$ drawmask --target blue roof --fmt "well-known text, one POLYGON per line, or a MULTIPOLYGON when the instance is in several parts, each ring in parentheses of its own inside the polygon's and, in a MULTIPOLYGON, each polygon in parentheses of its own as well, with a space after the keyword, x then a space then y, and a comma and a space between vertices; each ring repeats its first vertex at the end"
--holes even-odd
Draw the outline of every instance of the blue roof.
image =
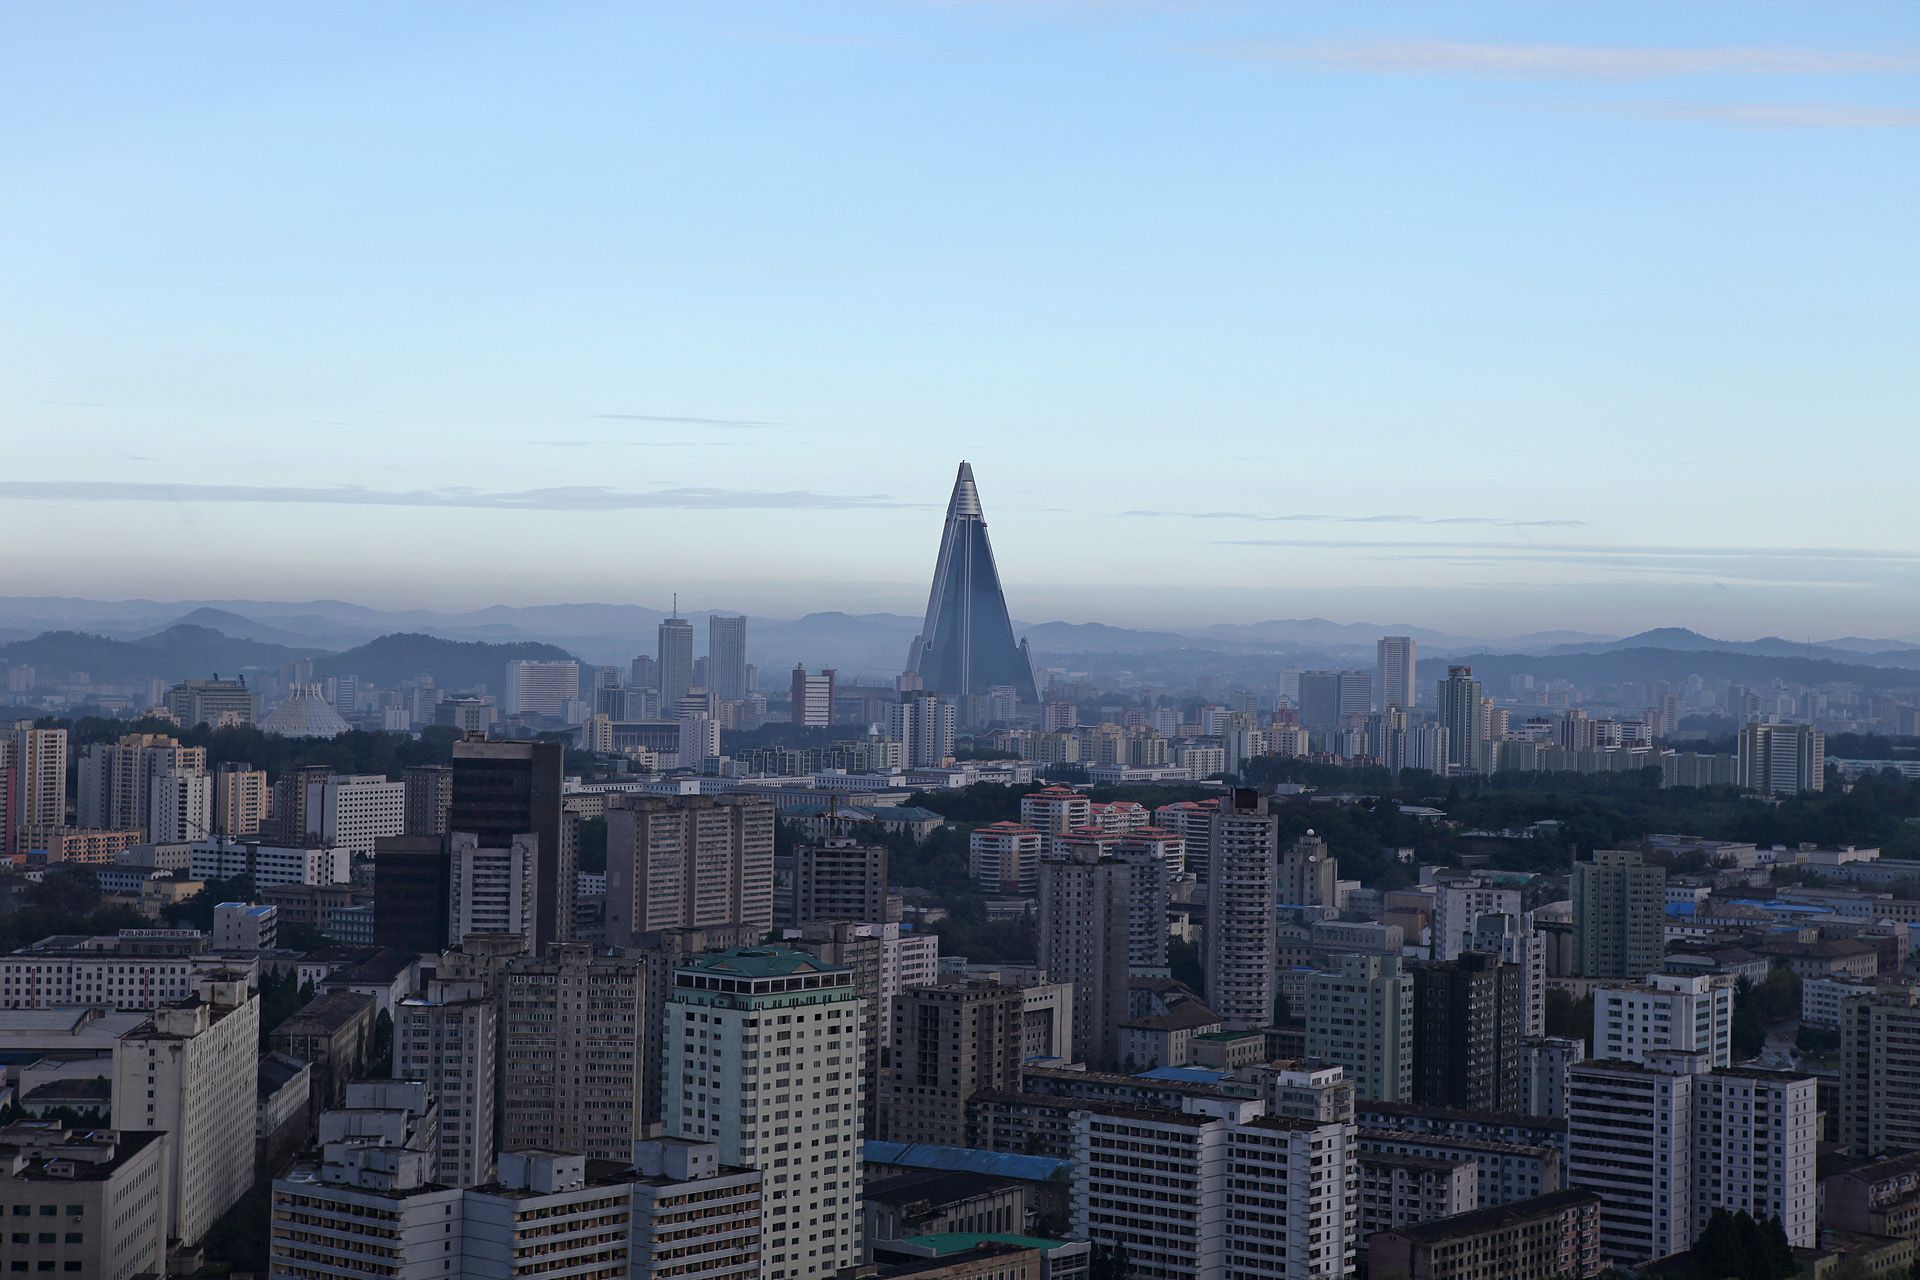
POLYGON ((1694 916, 1697 911, 1697 904, 1692 901, 1671 901, 1666 904, 1665 913, 1670 916, 1689 917, 1694 916))
POLYGON ((1209 1084, 1217 1083, 1226 1077, 1224 1072, 1197 1068, 1168 1066, 1152 1069, 1138 1073, 1136 1078, 1174 1082, 1209 1084))
POLYGON ((1071 1176, 1072 1162, 1068 1160, 920 1143, 867 1140, 864 1145, 864 1160, 868 1163, 947 1171, 970 1172, 1034 1182, 1064 1179, 1071 1176))

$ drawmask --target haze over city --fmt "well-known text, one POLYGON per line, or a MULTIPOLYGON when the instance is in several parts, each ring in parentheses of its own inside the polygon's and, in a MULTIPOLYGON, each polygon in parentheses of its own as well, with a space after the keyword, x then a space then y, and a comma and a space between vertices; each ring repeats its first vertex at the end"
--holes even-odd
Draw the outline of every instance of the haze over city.
POLYGON ((100 597, 342 599, 391 608, 604 601, 768 612, 918 610, 948 476, 961 455, 980 468, 1017 617, 1141 625, 1321 616, 1503 635, 1563 626, 1615 634, 1674 624, 1733 638, 1913 637, 1917 549, 1903 523, 1913 386, 1918 18, 1910 6, 1342 6, 931 3, 874 5, 246 6, 99 9, 22 3, 1 16, 5 163, 0 403, 10 462, 0 482, 0 593, 100 597))

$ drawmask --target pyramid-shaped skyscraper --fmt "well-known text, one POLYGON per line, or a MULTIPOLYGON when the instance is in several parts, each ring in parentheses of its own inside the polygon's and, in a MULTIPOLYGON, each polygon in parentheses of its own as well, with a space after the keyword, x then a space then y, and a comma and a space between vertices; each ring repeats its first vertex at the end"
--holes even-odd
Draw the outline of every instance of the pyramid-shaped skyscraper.
POLYGON ((952 697, 987 694, 994 686, 1012 686, 1023 703, 1038 703, 1034 673, 1026 644, 1015 640, 970 463, 962 461, 952 492, 922 631, 913 644, 906 669, 921 676, 925 689, 952 697))

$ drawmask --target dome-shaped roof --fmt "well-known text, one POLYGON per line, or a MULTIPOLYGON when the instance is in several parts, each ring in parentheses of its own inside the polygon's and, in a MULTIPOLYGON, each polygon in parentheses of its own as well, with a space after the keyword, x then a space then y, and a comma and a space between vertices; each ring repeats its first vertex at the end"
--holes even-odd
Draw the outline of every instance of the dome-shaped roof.
POLYGON ((324 698, 317 684, 296 685, 291 696, 262 721, 260 727, 264 731, 289 737, 306 738, 331 738, 349 732, 351 727, 324 698))

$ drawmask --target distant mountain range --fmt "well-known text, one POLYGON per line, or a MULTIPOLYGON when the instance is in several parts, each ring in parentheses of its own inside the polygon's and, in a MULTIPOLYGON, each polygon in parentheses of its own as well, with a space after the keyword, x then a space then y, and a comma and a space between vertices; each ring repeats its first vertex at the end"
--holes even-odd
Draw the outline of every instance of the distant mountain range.
MULTIPOLYGON (((52 672, 85 671, 98 680, 120 681, 275 670, 294 657, 313 657, 317 674, 357 674, 386 686, 426 673, 446 687, 501 686, 509 659, 572 656, 589 663, 627 665, 633 656, 655 652, 655 629, 667 613, 646 606, 594 603, 490 608, 456 613, 381 610, 339 601, 99 601, 58 597, 0 597, 0 662, 29 664, 52 672)), ((1160 683, 1207 674, 1224 679, 1271 681, 1280 666, 1370 666, 1377 637, 1402 633, 1418 640, 1423 662, 1469 661, 1490 676, 1510 671, 1552 677, 1561 672, 1670 667, 1681 655, 1714 655, 1813 668, 1896 669, 1874 678, 1879 684, 1920 668, 1920 641, 1853 637, 1811 642, 1777 638, 1729 642, 1676 626, 1619 638, 1574 631, 1541 631, 1513 637, 1471 637, 1406 624, 1346 623, 1308 617, 1163 630, 1068 622, 1015 623, 1041 665, 1160 683)), ((749 615, 749 658, 761 667, 763 688, 779 687, 790 665, 836 666, 846 681, 886 682, 901 669, 920 619, 899 614, 820 612, 789 620, 749 615)), ((708 611, 684 614, 703 632, 708 611)), ((1719 665, 1695 658, 1692 670, 1719 665)))

